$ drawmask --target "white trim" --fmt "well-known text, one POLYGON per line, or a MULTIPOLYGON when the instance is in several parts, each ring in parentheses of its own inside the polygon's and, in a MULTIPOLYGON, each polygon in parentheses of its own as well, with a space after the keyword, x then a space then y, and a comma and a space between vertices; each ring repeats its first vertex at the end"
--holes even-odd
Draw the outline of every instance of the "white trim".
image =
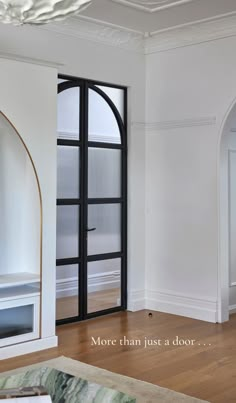
POLYGON ((228 149, 228 236, 229 244, 228 248, 229 254, 229 287, 235 286, 236 284, 236 283, 232 282, 231 279, 231 263, 232 265, 231 258, 231 246, 232 242, 231 237, 232 230, 231 225, 231 218, 230 220, 231 214, 231 185, 230 187, 231 179, 231 155, 236 153, 236 150, 230 149, 228 149))
POLYGON ((235 98, 225 113, 219 129, 218 143, 217 172, 217 195, 218 217, 218 265, 217 278, 218 322, 222 323, 229 320, 229 214, 228 191, 228 162, 225 161, 226 153, 224 141, 226 133, 230 132, 231 128, 231 123, 230 121, 232 113, 234 115, 236 107, 236 98, 235 98))
POLYGON ((105 26, 114 29, 119 29, 119 30, 138 35, 143 36, 143 32, 139 30, 137 30, 123 26, 112 23, 94 18, 80 14, 76 16, 70 18, 70 20, 74 18, 76 20, 87 22, 94 24, 94 23, 103 27, 105 26))
POLYGON ((232 315, 230 314, 235 314, 236 312, 236 304, 232 305, 230 305, 229 308, 229 314, 232 315))
POLYGON ((132 291, 128 292, 128 306, 127 308, 128 310, 133 312, 145 309, 145 290, 130 290, 132 291))
POLYGON ((106 45, 122 48, 126 50, 132 51, 144 54, 144 33, 102 21, 83 16, 79 16, 73 17, 66 21, 58 23, 46 24, 36 28, 39 29, 45 30, 59 34, 74 37, 78 39, 87 40, 106 45))
POLYGON ((192 26, 196 25, 200 25, 206 23, 214 22, 220 20, 222 20, 224 24, 226 18, 236 16, 236 11, 230 11, 232 12, 222 13, 224 14, 219 14, 215 16, 204 18, 198 20, 192 21, 161 29, 154 31, 149 32, 149 36, 154 36, 162 33, 166 33, 171 31, 175 31, 175 30, 192 26))
MULTIPOLYGON (((177 48, 215 40, 236 35, 236 11, 232 12, 175 26, 151 32, 143 32, 103 21, 80 15, 72 17, 65 21, 33 27, 38 30, 41 29, 65 36, 71 36, 78 39, 87 40, 105 45, 116 47, 143 54, 150 54, 177 48)), ((64 66, 59 62, 42 60, 35 58, 29 58, 16 54, 6 53, 2 53, 0 57, 32 63, 55 67, 64 66)))
POLYGON ((128 310, 133 312, 145 309, 168 313, 214 323, 217 323, 217 309, 218 307, 217 300, 213 298, 185 294, 174 292, 170 290, 133 290, 128 295, 128 310))
POLYGON ((132 128, 145 131, 150 133, 165 130, 175 129, 187 127, 204 126, 215 125, 216 123, 216 117, 214 116, 207 116, 205 117, 198 117, 188 118, 176 120, 163 121, 155 122, 151 122, 147 123, 143 122, 132 122, 132 128))
MULTIPOLYGON (((106 134, 94 133, 89 132, 89 141, 101 142, 106 142, 114 144, 121 144, 121 139, 114 136, 110 136, 106 134)), ((58 131, 58 139, 75 140, 79 140, 79 138, 78 133, 74 132, 64 131, 58 131)))
POLYGON ((233 36, 236 36, 236 11, 224 14, 209 18, 196 21, 157 31, 150 32, 148 37, 145 41, 145 54, 150 54, 192 45, 215 40, 233 36))
MULTIPOLYGON (((93 274, 88 276, 88 293, 99 291, 107 290, 120 287, 120 273, 119 269, 114 271, 106 272, 93 274)), ((56 294, 57 298, 61 298, 71 296, 78 295, 78 277, 72 277, 70 278, 58 279, 56 282, 56 294)))
POLYGON ((192 2, 195 0, 176 0, 171 3, 168 3, 168 0, 160 2, 161 1, 150 1, 152 2, 144 1, 139 1, 135 2, 131 0, 112 0, 113 2, 121 4, 128 7, 137 9, 138 10, 142 10, 149 13, 152 13, 181 5, 192 2), (166 2, 168 4, 162 4, 166 2), (147 5, 144 4, 147 3, 147 5))
POLYGON ((75 132, 69 131, 57 131, 58 139, 69 140, 74 140, 78 141, 79 139, 79 134, 75 132))
POLYGON ((64 279, 56 280, 56 298, 60 298, 74 296, 78 295, 78 278, 67 278, 69 279, 64 279))
POLYGON ((0 59, 5 59, 18 61, 32 64, 41 65, 46 67, 50 67, 59 68, 63 66, 64 66, 64 64, 56 62, 46 60, 42 59, 28 57, 17 54, 10 53, 4 52, 0 52, 0 59))
POLYGON ((217 321, 217 303, 216 299, 206 297, 204 298, 200 296, 190 296, 190 295, 173 292, 169 290, 146 290, 146 309, 148 309, 163 312, 187 317, 200 320, 216 323, 217 321))
POLYGON ((24 343, 17 344, 10 346, 5 347, 0 349, 0 361, 5 359, 9 359, 9 358, 32 353, 46 349, 52 348, 58 346, 58 340, 57 336, 54 336, 46 338, 31 341, 24 343))
POLYGON ((104 135, 102 135, 98 133, 90 133, 89 136, 89 141, 100 142, 101 142, 101 139, 104 142, 106 142, 114 144, 121 144, 121 137, 118 138, 114 136, 104 135))
MULTIPOLYGON (((231 162, 232 160, 231 159, 233 154, 236 154, 236 150, 234 149, 230 149, 229 147, 228 152, 228 203, 229 215, 228 213, 229 218, 228 223, 229 231, 228 235, 229 243, 229 287, 233 287, 236 286, 236 282, 231 281, 232 271, 231 273, 232 263, 233 263, 231 260, 231 248, 232 242, 231 237, 232 231, 231 224, 232 226, 231 213, 231 207, 232 209, 231 202, 231 162)), ((236 132, 236 130, 235 129, 231 129, 230 132, 236 132)))

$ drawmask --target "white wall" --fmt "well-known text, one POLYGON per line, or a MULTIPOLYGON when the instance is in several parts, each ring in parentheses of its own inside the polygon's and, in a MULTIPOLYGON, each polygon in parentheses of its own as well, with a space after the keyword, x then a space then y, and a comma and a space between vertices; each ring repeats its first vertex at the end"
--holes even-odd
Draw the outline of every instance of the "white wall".
POLYGON ((41 258, 40 253, 41 215, 40 196, 36 178, 32 164, 26 150, 16 132, 4 116, 0 113, 0 214, 1 218, 0 235, 0 275, 18 272, 30 272, 39 274, 41 258))
POLYGON ((217 167, 219 155, 219 143, 223 119, 236 97, 236 58, 234 52, 236 37, 219 40, 148 55, 146 76, 147 92, 146 116, 147 122, 146 152, 146 283, 147 307, 213 321, 217 321, 218 277, 218 238, 219 234, 218 209, 218 176, 217 167))
MULTIPOLYGON (((62 63, 59 69, 61 73, 100 80, 129 86, 129 257, 129 300, 131 308, 144 307, 146 298, 146 307, 213 321, 217 321, 218 280, 219 250, 218 243, 219 231, 218 208, 218 170, 219 146, 223 120, 236 98, 236 61, 235 52, 236 38, 232 37, 147 55, 145 64, 143 55, 49 31, 39 28, 23 27, 19 28, 0 25, 0 51, 62 63), (146 125, 132 123, 146 121, 146 125), (144 134, 144 126, 146 126, 146 142, 144 134), (145 92, 145 69, 146 71, 146 95, 145 92)), ((41 167, 45 174, 55 168, 55 161, 49 161, 53 165, 41 167)), ((21 85, 26 88, 30 85, 22 71, 21 85)), ((40 128, 43 123, 41 120, 36 135, 40 139, 40 128)), ((2 81, 11 74, 7 71, 2 76, 2 81)), ((21 71, 13 81, 17 84, 21 75, 21 71)), ((34 84, 40 92, 41 81, 34 84)), ((55 145, 49 144, 47 150, 51 151, 55 145)), ((22 115, 22 105, 16 112, 22 115)), ((48 107, 53 99, 48 99, 48 107)), ((20 100, 14 99, 20 106, 20 100)), ((30 117, 32 124, 35 117, 30 117)), ((40 150, 44 146, 40 142, 40 150)))
MULTIPOLYGON (((77 38, 72 35, 68 36, 35 27, 18 27, 0 25, 0 52, 14 53, 22 56, 60 63, 59 72, 85 78, 89 78, 127 86, 129 87, 128 122, 129 172, 128 179, 129 184, 128 207, 129 212, 128 227, 128 283, 129 305, 132 309, 137 308, 134 301, 135 293, 140 291, 144 294, 145 266, 145 230, 145 197, 144 193, 145 179, 145 143, 144 130, 140 130, 131 125, 131 122, 144 121, 145 115, 145 60, 144 55, 122 49, 77 38), (138 218, 138 229, 137 226, 137 216, 138 218)), ((29 83, 24 75, 21 80, 27 88, 29 83)), ((54 145, 50 144, 47 151, 52 150, 54 145)), ((37 80, 37 90, 42 80, 37 80)), ((44 169, 49 171, 50 167, 45 164, 44 169)), ((49 203, 53 203, 55 199, 51 198, 49 203)), ((54 167, 54 158, 50 163, 54 167)), ((54 84, 54 77, 50 86, 54 84)), ((48 91, 43 87, 41 91, 48 91)), ((37 139, 40 135, 38 130, 37 139)), ((48 103, 53 101, 48 99, 48 103)))
POLYGON ((43 241, 42 250, 43 254, 42 267, 43 294, 41 332, 42 337, 48 338, 55 336, 55 261, 56 257, 55 253, 56 237, 56 209, 55 205, 56 191, 56 98, 57 74, 56 69, 8 60, 0 59, 0 109, 8 118, 17 129, 26 144, 34 162, 38 175, 42 193, 43 215, 43 241))

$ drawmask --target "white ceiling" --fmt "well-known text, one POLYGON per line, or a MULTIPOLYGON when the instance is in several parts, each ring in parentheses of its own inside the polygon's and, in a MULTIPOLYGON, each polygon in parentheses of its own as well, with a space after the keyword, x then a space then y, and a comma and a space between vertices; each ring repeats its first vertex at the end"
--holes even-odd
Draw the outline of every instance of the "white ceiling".
POLYGON ((93 0, 91 5, 80 14, 86 18, 101 22, 107 23, 127 29, 145 33, 151 33, 168 29, 181 25, 189 24, 207 19, 214 19, 227 14, 236 14, 236 0, 151 0, 93 0))

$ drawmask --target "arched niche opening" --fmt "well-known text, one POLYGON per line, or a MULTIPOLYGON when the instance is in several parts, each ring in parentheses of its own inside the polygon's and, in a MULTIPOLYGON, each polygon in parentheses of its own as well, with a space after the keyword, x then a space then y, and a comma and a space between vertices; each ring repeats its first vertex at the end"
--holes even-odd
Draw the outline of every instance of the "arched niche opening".
POLYGON ((0 232, 0 283, 14 286, 29 284, 40 280, 41 275, 42 247, 42 204, 40 186, 36 170, 31 155, 19 133, 13 125, 1 111, 0 114, 0 215, 1 219, 0 232))
POLYGON ((218 167, 219 189, 219 255, 218 259, 219 263, 218 278, 218 322, 224 322, 229 320, 230 309, 234 304, 236 307, 236 249, 234 244, 236 243, 236 156, 236 101, 235 99, 227 112, 220 130, 219 151, 219 163, 218 167))

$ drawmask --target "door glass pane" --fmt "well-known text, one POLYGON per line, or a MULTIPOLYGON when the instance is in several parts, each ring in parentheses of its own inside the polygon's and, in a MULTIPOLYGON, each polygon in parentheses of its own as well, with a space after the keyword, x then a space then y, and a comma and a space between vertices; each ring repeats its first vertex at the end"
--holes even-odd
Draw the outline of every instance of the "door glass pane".
POLYGON ((79 206, 58 206, 57 209, 57 259, 67 258, 74 257, 79 257, 79 237, 78 233, 79 223, 79 206))
POLYGON ((88 205, 88 228, 97 228, 93 231, 88 232, 88 255, 92 255, 108 253, 115 252, 120 252, 121 248, 121 208, 120 204, 105 204, 101 205, 88 205))
POLYGON ((63 91, 59 93, 57 98, 58 100, 58 125, 57 123, 58 137, 59 139, 78 140, 79 138, 79 131, 80 109, 80 87, 74 87, 63 91))
POLYGON ((121 140, 119 128, 114 114, 112 110, 105 100, 98 94, 94 91, 90 89, 89 92, 89 128, 88 137, 89 141, 103 142, 110 143, 115 143, 120 144, 121 140))
POLYGON ((102 198, 121 197, 121 151, 119 150, 98 148, 89 148, 88 155, 88 198, 95 198, 104 197, 102 198))
POLYGON ((58 320, 75 317, 79 316, 79 285, 78 281, 79 275, 79 266, 76 264, 70 265, 57 266, 56 279, 56 319, 58 320))
POLYGON ((59 78, 58 80, 58 84, 69 81, 70 80, 64 79, 59 78))
POLYGON ((58 146, 57 149, 57 199, 68 198, 79 198, 79 156, 80 150, 78 147, 66 146, 58 146))
POLYGON ((102 261, 88 262, 88 313, 102 310, 107 309, 121 305, 121 259, 120 258, 116 259, 111 259, 102 261))
POLYGON ((105 92, 112 101, 116 107, 121 117, 123 121, 124 119, 124 90, 122 89, 115 88, 104 86, 97 85, 96 87, 100 88, 103 92, 105 92))
POLYGON ((33 332, 33 309, 34 309, 33 305, 25 305, 27 306, 22 306, 11 308, 4 309, 0 310, 0 339, 21 335, 33 332))

